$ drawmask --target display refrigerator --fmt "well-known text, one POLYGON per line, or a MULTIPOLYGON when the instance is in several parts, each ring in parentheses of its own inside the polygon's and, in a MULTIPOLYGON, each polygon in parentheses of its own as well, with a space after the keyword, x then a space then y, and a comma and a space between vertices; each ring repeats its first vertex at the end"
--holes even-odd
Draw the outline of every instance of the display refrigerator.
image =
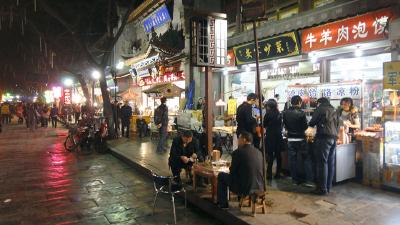
POLYGON ((393 62, 388 63, 384 63, 384 97, 383 101, 384 107, 383 119, 384 123, 384 141, 383 164, 383 176, 382 183, 385 188, 400 190, 400 111, 399 107, 400 85, 400 72, 396 71, 393 62))

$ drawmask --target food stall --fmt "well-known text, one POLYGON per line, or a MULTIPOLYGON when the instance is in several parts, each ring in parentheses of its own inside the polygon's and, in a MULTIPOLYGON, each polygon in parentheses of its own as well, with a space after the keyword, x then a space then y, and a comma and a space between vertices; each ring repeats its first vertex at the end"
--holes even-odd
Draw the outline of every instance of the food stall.
MULTIPOLYGON (((287 93, 287 100, 296 95, 302 96, 304 104, 302 109, 306 112, 308 119, 311 119, 312 114, 315 109, 315 100, 321 97, 326 97, 330 99, 331 103, 335 108, 339 107, 341 99, 345 97, 351 97, 353 100, 356 107, 360 109, 362 108, 362 81, 355 81, 341 82, 335 83, 313 84, 292 85, 288 86, 287 93)), ((336 168, 334 181, 338 182, 353 178, 356 176, 356 144, 351 140, 352 136, 345 131, 344 127, 340 127, 339 135, 337 143, 336 153, 335 168, 336 168)), ((309 129, 307 132, 307 139, 309 143, 313 143, 313 138, 315 134, 315 129, 309 129)))
MULTIPOLYGON (((166 97, 168 99, 167 102, 168 110, 169 108, 168 115, 169 119, 168 132, 170 133, 174 133, 176 132, 175 125, 175 119, 177 118, 177 114, 178 110, 180 107, 179 105, 181 101, 181 95, 183 91, 185 90, 172 83, 161 83, 163 84, 158 84, 151 86, 149 89, 142 91, 150 97, 152 97, 154 102, 154 108, 156 108, 156 100, 162 97, 166 97), (173 105, 170 104, 171 100, 175 100, 178 99, 177 101, 173 101, 173 105)), ((150 124, 150 129, 152 134, 158 132, 158 130, 153 122, 152 118, 150 124)))

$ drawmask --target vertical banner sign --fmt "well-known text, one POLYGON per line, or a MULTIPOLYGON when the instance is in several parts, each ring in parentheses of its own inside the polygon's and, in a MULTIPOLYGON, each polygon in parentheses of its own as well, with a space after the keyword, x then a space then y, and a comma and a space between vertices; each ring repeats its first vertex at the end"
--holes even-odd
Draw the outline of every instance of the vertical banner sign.
POLYGON ((191 60, 193 65, 197 66, 224 67, 226 65, 227 55, 227 21, 224 19, 218 19, 210 17, 205 18, 200 18, 192 19, 191 44, 191 60))
POLYGON ((71 89, 69 88, 65 88, 64 91, 64 103, 65 105, 69 105, 73 102, 71 102, 72 98, 71 93, 71 89))
POLYGON ((209 62, 211 65, 215 64, 215 20, 214 18, 210 18, 208 19, 209 27, 208 25, 209 41, 209 62))
POLYGON ((384 74, 383 85, 384 89, 400 89, 400 61, 395 61, 393 62, 385 62, 383 66, 384 70, 384 74))
POLYGON ((302 31, 302 51, 306 53, 309 52, 322 49, 338 47, 351 44, 384 39, 388 34, 388 25, 390 21, 396 17, 392 9, 388 8, 368 13, 358 16, 334 22, 311 28, 302 31))

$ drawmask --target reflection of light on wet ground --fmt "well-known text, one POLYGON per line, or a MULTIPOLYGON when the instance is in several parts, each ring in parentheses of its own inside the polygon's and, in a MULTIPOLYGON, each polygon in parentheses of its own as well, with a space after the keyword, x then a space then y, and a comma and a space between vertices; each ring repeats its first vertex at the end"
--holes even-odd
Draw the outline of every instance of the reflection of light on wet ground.
POLYGON ((142 158, 143 159, 149 154, 147 153, 151 150, 151 146, 150 148, 149 143, 143 142, 142 144, 141 142, 140 149, 140 155, 142 158))

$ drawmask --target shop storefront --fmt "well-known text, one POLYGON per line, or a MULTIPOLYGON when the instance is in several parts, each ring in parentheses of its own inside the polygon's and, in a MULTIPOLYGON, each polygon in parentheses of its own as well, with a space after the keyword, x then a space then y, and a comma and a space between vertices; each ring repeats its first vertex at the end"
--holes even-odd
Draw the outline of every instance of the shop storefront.
MULTIPOLYGON (((361 128, 353 137, 344 132, 340 137, 338 151, 343 150, 337 159, 337 166, 344 170, 336 172, 342 177, 337 177, 337 181, 352 178, 356 176, 363 177, 363 183, 367 185, 379 186, 385 182, 382 177, 393 184, 394 177, 400 177, 399 168, 389 170, 383 166, 385 152, 383 142, 384 134, 382 124, 385 98, 383 88, 383 63, 392 61, 392 55, 390 49, 391 43, 388 39, 388 25, 390 21, 396 18, 396 13, 391 9, 383 9, 305 29, 300 31, 299 54, 273 55, 269 58, 262 55, 271 50, 276 54, 282 45, 276 43, 281 36, 274 36, 268 39, 260 39, 260 59, 267 61, 259 63, 262 83, 262 93, 266 99, 273 98, 277 99, 281 110, 288 106, 288 99, 295 95, 300 95, 306 104, 306 110, 310 115, 315 107, 314 103, 317 98, 322 97, 330 98, 333 106, 338 107, 342 98, 352 98, 360 116, 361 128), (276 39, 275 43, 262 44, 263 41, 276 39), (357 139, 357 146, 351 138, 357 139)), ((238 100, 238 104, 245 100, 246 94, 255 91, 255 72, 254 57, 251 44, 234 47, 236 62, 239 66, 226 69, 225 75, 224 89, 230 93, 226 98, 232 96, 238 100)), ((395 152, 392 146, 385 158, 393 164, 395 152)), ((292 52, 290 43, 283 45, 288 49, 285 53, 292 52)), ((285 52, 284 48, 278 52, 285 52)))
POLYGON ((160 104, 158 99, 163 96, 168 98, 167 104, 170 113, 175 113, 181 108, 182 102, 185 98, 184 94, 185 86, 185 73, 181 70, 180 63, 176 64, 176 65, 167 67, 161 66, 158 69, 157 74, 150 76, 144 76, 140 77, 134 85, 140 90, 141 102, 138 103, 138 107, 142 114, 147 115, 152 115, 156 107, 160 104))

